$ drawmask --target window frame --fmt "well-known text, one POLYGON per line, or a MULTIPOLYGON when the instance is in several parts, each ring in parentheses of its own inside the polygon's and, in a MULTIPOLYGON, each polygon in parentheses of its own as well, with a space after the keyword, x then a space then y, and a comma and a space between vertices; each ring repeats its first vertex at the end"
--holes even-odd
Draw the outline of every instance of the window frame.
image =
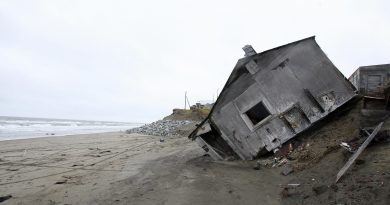
POLYGON ((263 100, 260 100, 252 106, 247 109, 243 112, 241 113, 241 117, 242 117, 245 123, 251 131, 253 131, 264 124, 266 122, 272 117, 272 113, 271 113, 269 108, 266 105, 263 100), (259 104, 259 103, 263 103, 262 104, 265 109, 269 114, 270 115, 268 115, 257 123, 255 124, 254 125, 252 121, 246 113, 251 109, 255 107, 255 106, 259 104))

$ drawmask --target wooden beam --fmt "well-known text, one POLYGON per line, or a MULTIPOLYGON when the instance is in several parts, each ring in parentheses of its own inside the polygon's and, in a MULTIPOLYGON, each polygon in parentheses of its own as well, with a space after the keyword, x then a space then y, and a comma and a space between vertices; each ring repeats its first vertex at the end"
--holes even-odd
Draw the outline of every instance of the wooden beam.
POLYGON ((347 163, 341 168, 337 175, 336 182, 337 183, 338 181, 345 173, 354 162, 357 158, 363 151, 377 134, 381 128, 383 124, 383 122, 381 122, 368 137, 355 153, 351 156, 347 163))

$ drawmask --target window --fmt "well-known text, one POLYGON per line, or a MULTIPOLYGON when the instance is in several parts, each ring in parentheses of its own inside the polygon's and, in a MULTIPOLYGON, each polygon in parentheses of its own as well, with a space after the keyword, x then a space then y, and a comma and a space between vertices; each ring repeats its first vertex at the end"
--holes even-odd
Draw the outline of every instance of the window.
POLYGON ((250 120, 253 124, 254 125, 258 124, 261 121, 270 115, 269 111, 267 109, 262 102, 260 102, 253 107, 247 111, 245 113, 250 120))

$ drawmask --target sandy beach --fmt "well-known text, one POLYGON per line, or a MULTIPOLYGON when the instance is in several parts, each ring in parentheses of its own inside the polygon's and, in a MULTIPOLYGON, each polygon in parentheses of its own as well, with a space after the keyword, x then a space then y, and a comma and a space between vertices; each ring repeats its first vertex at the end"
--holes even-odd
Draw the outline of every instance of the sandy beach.
POLYGON ((0 193, 13 195, 11 199, 5 202, 11 204, 106 204, 122 198, 113 198, 111 191, 115 182, 127 179, 139 173, 142 167, 160 157, 172 155, 178 156, 180 152, 187 151, 199 155, 201 150, 185 139, 178 139, 160 143, 158 137, 147 136, 129 135, 122 133, 104 133, 98 134, 68 136, 62 137, 51 137, 0 142, 1 152, 0 193), (184 146, 173 146, 181 143, 184 146))
POLYGON ((366 163, 353 170, 338 184, 334 186, 334 177, 338 170, 345 162, 344 152, 340 149, 332 152, 322 159, 322 162, 301 171, 285 176, 281 175, 282 167, 263 167, 259 170, 253 170, 254 161, 212 161, 197 144, 186 137, 168 137, 164 142, 160 142, 160 137, 117 132, 56 137, 52 137, 7 141, 0 142, 0 192, 2 196, 13 196, 1 204, 152 204, 224 204, 228 205, 245 204, 315 204, 319 202, 326 204, 353 204, 358 201, 363 202, 363 200, 385 204, 389 200, 389 164, 386 157, 390 144, 386 143, 367 148, 364 159, 366 163), (299 187, 286 190, 286 184, 299 184, 299 187))
POLYGON ((277 197, 278 193, 269 193, 264 189, 266 185, 259 182, 259 173, 254 173, 250 163, 242 162, 213 162, 207 157, 203 157, 203 150, 185 137, 179 138, 169 138, 163 143, 159 142, 159 137, 120 133, 103 133, 60 137, 53 137, 8 141, 1 141, 0 146, 0 194, 13 196, 3 204, 196 204, 212 204, 216 203, 235 204, 239 202, 252 202, 269 200, 267 204, 276 204, 278 201, 277 197), (239 180, 234 179, 237 174, 249 174, 249 175, 239 180), (257 193, 260 189, 264 190, 261 195, 257 193), (243 197, 239 194, 244 194, 252 198, 243 197), (260 198, 265 194, 269 198, 260 198))

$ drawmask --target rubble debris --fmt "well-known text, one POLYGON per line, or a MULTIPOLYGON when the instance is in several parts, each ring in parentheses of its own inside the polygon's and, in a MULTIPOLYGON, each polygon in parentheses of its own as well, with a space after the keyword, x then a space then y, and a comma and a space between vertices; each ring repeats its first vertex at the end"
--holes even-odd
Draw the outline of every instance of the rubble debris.
POLYGON ((365 163, 365 160, 361 159, 356 159, 355 164, 357 165, 361 165, 365 163))
POLYGON ((351 146, 346 143, 347 142, 343 142, 339 145, 344 148, 348 151, 353 153, 351 146))
POLYGON ((299 193, 297 189, 298 186, 300 186, 300 184, 288 184, 287 186, 283 187, 283 188, 280 194, 284 198, 290 197, 299 193))
MULTIPOLYGON (((346 79, 327 57, 316 42, 314 36, 259 53, 254 52, 253 48, 245 47, 246 56, 238 61, 218 98, 208 116, 188 137, 196 140, 205 151, 218 153, 209 155, 216 159, 224 159, 232 156, 246 160, 250 160, 281 147, 286 142, 301 133, 356 96, 353 85, 346 79)), ((287 151, 293 150, 293 146, 288 146, 287 151)))
POLYGON ((300 184, 296 183, 294 184, 287 184, 287 186, 296 187, 300 186, 300 184))
POLYGON ((276 163, 275 159, 271 159, 270 158, 266 159, 260 159, 256 161, 256 165, 257 164, 261 167, 270 167, 275 164, 276 164, 276 163))
MULTIPOLYGON (((279 167, 287 163, 289 161, 285 158, 281 159, 279 162, 278 160, 277 166, 279 167)), ((276 160, 277 160, 277 159, 276 158, 276 160)))
POLYGON ((376 135, 379 131, 381 128, 383 124, 383 122, 381 122, 375 129, 371 134, 359 148, 351 157, 345 165, 340 170, 337 175, 336 180, 336 184, 338 181, 344 174, 348 169, 354 162, 357 158, 363 151, 368 145, 376 135))
POLYGON ((285 176, 286 176, 294 172, 294 170, 292 166, 290 165, 284 165, 282 169, 282 170, 281 174, 285 176))
POLYGON ((261 166, 261 165, 260 161, 257 161, 254 167, 252 168, 256 170, 260 170, 261 166))
POLYGON ((328 187, 325 185, 320 185, 312 187, 313 192, 317 195, 320 195, 324 193, 328 190, 328 187))

